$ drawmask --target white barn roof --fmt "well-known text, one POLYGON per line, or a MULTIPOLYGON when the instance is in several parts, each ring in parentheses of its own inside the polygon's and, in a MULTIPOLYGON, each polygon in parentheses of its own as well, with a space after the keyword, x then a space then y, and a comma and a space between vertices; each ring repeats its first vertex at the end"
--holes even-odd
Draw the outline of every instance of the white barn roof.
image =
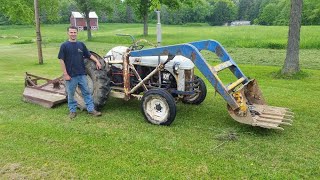
MULTIPOLYGON (((72 11, 72 16, 75 18, 84 18, 84 15, 82 13, 78 12, 76 12, 72 11)), ((94 12, 90 12, 89 14, 89 18, 98 18, 97 14, 94 12)))

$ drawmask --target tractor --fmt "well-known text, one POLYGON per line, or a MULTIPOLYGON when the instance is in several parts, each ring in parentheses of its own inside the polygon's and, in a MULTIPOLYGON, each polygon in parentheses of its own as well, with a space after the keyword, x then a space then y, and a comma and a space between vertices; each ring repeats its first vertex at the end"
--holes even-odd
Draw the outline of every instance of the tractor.
MULTIPOLYGON (((104 68, 97 70, 93 61, 86 59, 85 60, 89 88, 92 94, 96 108, 101 108, 107 101, 108 96, 128 100, 135 98, 141 101, 141 109, 144 116, 147 121, 153 124, 162 125, 170 125, 174 120, 176 116, 176 103, 180 101, 184 103, 197 105, 201 103, 205 100, 207 93, 206 83, 199 77, 194 74, 195 68, 197 68, 214 88, 217 93, 221 95, 226 102, 228 111, 231 117, 238 122, 253 126, 257 126, 270 129, 278 129, 283 130, 282 125, 291 125, 293 117, 293 112, 286 108, 269 106, 266 104, 256 80, 247 78, 235 62, 226 51, 219 42, 212 40, 207 40, 175 45, 150 48, 145 49, 141 43, 143 40, 137 41, 130 35, 126 35, 131 37, 133 42, 130 47, 120 46, 114 47, 102 57, 96 53, 92 52, 99 60, 104 68), (202 50, 207 50, 215 54, 223 63, 214 66, 210 66, 201 53, 202 50), (230 70, 237 80, 226 85, 221 80, 217 74, 226 69, 230 70)), ((84 109, 85 105, 82 99, 80 90, 77 90, 75 97, 80 108, 84 109)))

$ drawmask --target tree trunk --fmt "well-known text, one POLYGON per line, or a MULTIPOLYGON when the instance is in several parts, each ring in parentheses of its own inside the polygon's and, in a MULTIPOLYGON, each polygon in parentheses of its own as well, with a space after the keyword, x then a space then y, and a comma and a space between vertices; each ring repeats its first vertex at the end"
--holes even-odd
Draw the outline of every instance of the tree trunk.
POLYGON ((148 36, 148 13, 146 13, 143 17, 144 28, 143 31, 144 36, 148 36))
POLYGON ((90 24, 89 11, 87 11, 86 10, 85 15, 87 26, 87 36, 88 40, 91 40, 92 39, 91 28, 90 24))
POLYGON ((38 56, 39 64, 43 64, 42 46, 42 41, 40 29, 40 24, 39 9, 38 0, 34 0, 35 19, 36 27, 36 34, 37 42, 38 56))
POLYGON ((288 43, 286 57, 281 73, 287 75, 291 75, 296 73, 300 71, 299 62, 299 53, 300 39, 301 19, 303 0, 291 0, 291 7, 290 20, 288 36, 288 43))

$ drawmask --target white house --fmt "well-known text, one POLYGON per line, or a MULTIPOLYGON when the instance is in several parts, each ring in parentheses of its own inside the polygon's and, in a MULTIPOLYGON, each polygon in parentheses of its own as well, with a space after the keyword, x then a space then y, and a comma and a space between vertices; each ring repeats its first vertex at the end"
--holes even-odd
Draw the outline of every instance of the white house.
POLYGON ((251 22, 249 21, 234 21, 232 22, 231 22, 230 26, 238 26, 251 25, 251 22))

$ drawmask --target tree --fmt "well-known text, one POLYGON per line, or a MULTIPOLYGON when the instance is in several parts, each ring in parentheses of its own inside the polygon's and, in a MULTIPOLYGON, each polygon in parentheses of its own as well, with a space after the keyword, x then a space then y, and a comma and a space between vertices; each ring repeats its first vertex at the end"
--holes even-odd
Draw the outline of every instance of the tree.
POLYGON ((182 7, 174 11, 179 12, 180 10, 182 17, 182 23, 202 22, 205 22, 206 18, 205 20, 206 17, 209 13, 210 12, 209 5, 207 2, 202 2, 204 3, 198 3, 196 4, 191 7, 187 5, 182 5, 182 7))
POLYGON ((38 0, 27 0, 23 1, 17 0, 0 0, 0 4, 2 5, 1 9, 3 14, 12 22, 18 24, 32 24, 32 23, 36 25, 36 35, 38 51, 38 56, 39 64, 43 64, 42 47, 41 48, 42 39, 40 31, 39 11, 38 13, 39 7, 42 11, 46 10, 49 19, 56 19, 58 11, 56 7, 58 6, 57 1, 53 0, 42 1, 41 3, 38 3, 38 0))
POLYGON ((169 7, 175 9, 179 7, 181 3, 186 3, 184 4, 192 5, 194 2, 191 0, 126 0, 126 3, 128 3, 128 5, 132 7, 139 18, 142 19, 144 26, 143 31, 143 35, 146 36, 148 35, 148 14, 156 9, 160 9, 161 8, 161 4, 167 5, 169 7))
POLYGON ((290 20, 288 36, 288 43, 286 57, 281 73, 285 75, 291 75, 296 73, 300 71, 299 62, 299 52, 300 38, 301 18, 302 7, 303 3, 302 0, 291 0, 291 5, 290 20))
POLYGON ((5 25, 10 23, 8 18, 1 12, 0 13, 0 25, 5 25))
POLYGON ((289 25, 290 11, 290 1, 285 0, 281 0, 277 5, 277 9, 279 10, 279 13, 276 18, 274 22, 273 21, 273 25, 287 25, 285 26, 289 25))
POLYGON ((110 10, 111 8, 110 4, 111 4, 110 0, 75 0, 76 5, 81 12, 83 13, 86 20, 87 26, 87 36, 88 40, 91 40, 92 38, 90 23, 90 20, 89 15, 90 11, 91 11, 110 10))
POLYGON ((1 6, 2 6, 1 9, 2 13, 10 20, 8 21, 18 24, 29 24, 33 23, 34 16, 33 9, 33 1, 26 1, 20 2, 16 0, 0 0, 1 6))
POLYGON ((133 23, 138 22, 135 16, 135 14, 133 8, 126 3, 121 1, 117 2, 116 1, 113 5, 113 11, 109 17, 109 22, 120 23, 133 23))
POLYGON ((263 9, 261 14, 258 19, 259 23, 259 24, 264 25, 273 25, 274 21, 276 20, 277 16, 279 13, 278 8, 277 10, 277 5, 275 3, 271 3, 267 5, 263 8, 263 9))
POLYGON ((234 3, 230 0, 218 0, 214 5, 212 11, 213 13, 208 16, 207 19, 208 23, 211 25, 222 25, 225 23, 227 23, 235 19, 236 13, 236 7, 234 3))
POLYGON ((135 19, 132 7, 131 7, 127 5, 126 6, 126 21, 124 22, 128 23, 132 23, 136 20, 135 19))
POLYGON ((39 64, 43 64, 42 46, 42 39, 40 29, 40 22, 39 9, 39 5, 38 0, 34 0, 34 9, 36 29, 36 37, 37 41, 38 53, 39 64))
POLYGON ((133 7, 133 8, 135 12, 138 16, 141 20, 142 19, 144 26, 143 31, 143 35, 146 36, 148 35, 148 24, 147 26, 148 20, 148 14, 150 10, 152 0, 129 0, 125 1, 127 2, 129 6, 133 7))
POLYGON ((303 25, 319 25, 320 23, 320 4, 318 0, 304 0, 303 5, 302 22, 303 25))
POLYGON ((239 1, 238 10, 238 19, 241 20, 250 20, 250 12, 251 10, 254 6, 254 0, 241 0, 239 1))
POLYGON ((72 11, 77 11, 77 8, 74 2, 69 0, 59 0, 59 23, 65 23, 63 24, 70 23, 70 15, 72 11))

